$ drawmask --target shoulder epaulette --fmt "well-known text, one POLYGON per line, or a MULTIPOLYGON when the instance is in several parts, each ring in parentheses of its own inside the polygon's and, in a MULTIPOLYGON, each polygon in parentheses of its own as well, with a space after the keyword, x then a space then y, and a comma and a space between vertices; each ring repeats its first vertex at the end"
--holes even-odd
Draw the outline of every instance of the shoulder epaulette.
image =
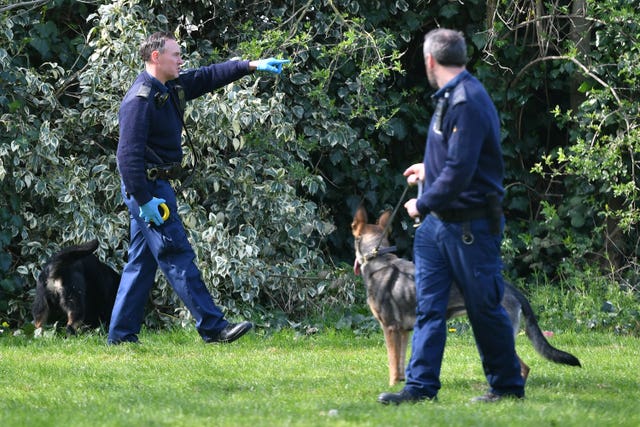
POLYGON ((146 99, 149 98, 152 89, 151 84, 147 83, 142 83, 144 84, 141 84, 137 93, 136 96, 141 97, 146 99))
POLYGON ((450 101, 450 105, 455 105, 459 103, 465 102, 467 97, 466 92, 464 85, 460 84, 458 84, 454 89, 451 95, 450 101))

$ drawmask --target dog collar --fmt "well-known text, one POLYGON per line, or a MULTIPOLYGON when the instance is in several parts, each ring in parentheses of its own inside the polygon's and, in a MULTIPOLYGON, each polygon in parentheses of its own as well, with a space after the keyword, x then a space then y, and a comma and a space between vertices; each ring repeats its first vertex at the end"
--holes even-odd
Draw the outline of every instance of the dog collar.
POLYGON ((371 252, 367 254, 363 255, 363 264, 369 261, 370 260, 383 255, 397 251, 397 247, 395 246, 391 246, 383 248, 375 249, 371 252))

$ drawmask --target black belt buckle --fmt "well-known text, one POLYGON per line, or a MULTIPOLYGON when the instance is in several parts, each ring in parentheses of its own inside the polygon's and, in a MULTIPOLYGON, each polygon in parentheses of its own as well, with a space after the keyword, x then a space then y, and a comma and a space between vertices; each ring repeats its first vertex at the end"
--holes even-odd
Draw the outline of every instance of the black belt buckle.
POLYGON ((173 164, 162 165, 151 167, 146 170, 147 178, 152 181, 159 179, 169 180, 170 179, 176 179, 180 177, 182 170, 182 166, 178 163, 173 164))
POLYGON ((155 168, 150 168, 146 170, 147 178, 152 181, 154 181, 158 179, 159 177, 159 169, 154 167, 155 168))

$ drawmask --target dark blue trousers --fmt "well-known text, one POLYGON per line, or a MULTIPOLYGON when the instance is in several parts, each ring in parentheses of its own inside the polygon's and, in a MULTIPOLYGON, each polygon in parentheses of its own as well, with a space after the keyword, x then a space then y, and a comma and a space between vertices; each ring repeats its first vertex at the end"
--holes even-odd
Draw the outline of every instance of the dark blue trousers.
POLYGON ((500 253, 501 235, 492 235, 489 230, 489 220, 480 219, 467 222, 468 230, 463 230, 463 224, 443 222, 429 214, 416 231, 414 243, 415 276, 417 295, 416 321, 413 334, 411 358, 407 367, 405 389, 415 396, 435 397, 441 386, 440 373, 447 333, 447 322, 446 315, 450 289, 453 282, 457 282, 464 297, 467 311, 486 378, 493 393, 524 396, 524 381, 520 374, 520 366, 516 354, 513 330, 506 312, 500 304, 504 291, 504 284, 501 271, 502 263, 500 253), (470 231, 474 239, 472 244, 463 243, 463 231, 470 231))
POLYGON ((108 343, 136 342, 143 321, 144 309, 154 282, 157 269, 159 266, 176 293, 183 302, 195 320, 196 328, 203 339, 213 338, 228 324, 221 311, 215 304, 201 277, 200 273, 194 262, 195 254, 188 240, 186 232, 178 214, 175 193, 169 182, 161 180, 149 183, 153 188, 152 194, 156 197, 165 199, 170 211, 170 218, 161 225, 148 225, 139 215, 139 206, 133 197, 128 195, 123 188, 123 196, 130 213, 130 240, 128 254, 128 261, 124 268, 112 315, 108 336, 108 343))

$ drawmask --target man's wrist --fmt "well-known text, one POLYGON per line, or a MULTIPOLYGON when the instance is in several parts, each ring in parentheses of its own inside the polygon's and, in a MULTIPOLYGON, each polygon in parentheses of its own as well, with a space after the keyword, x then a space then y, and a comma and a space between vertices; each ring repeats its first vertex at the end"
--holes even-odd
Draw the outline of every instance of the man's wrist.
POLYGON ((426 216, 431 210, 431 209, 427 207, 424 203, 422 203, 420 199, 417 199, 416 204, 416 208, 420 214, 422 216, 426 216))

